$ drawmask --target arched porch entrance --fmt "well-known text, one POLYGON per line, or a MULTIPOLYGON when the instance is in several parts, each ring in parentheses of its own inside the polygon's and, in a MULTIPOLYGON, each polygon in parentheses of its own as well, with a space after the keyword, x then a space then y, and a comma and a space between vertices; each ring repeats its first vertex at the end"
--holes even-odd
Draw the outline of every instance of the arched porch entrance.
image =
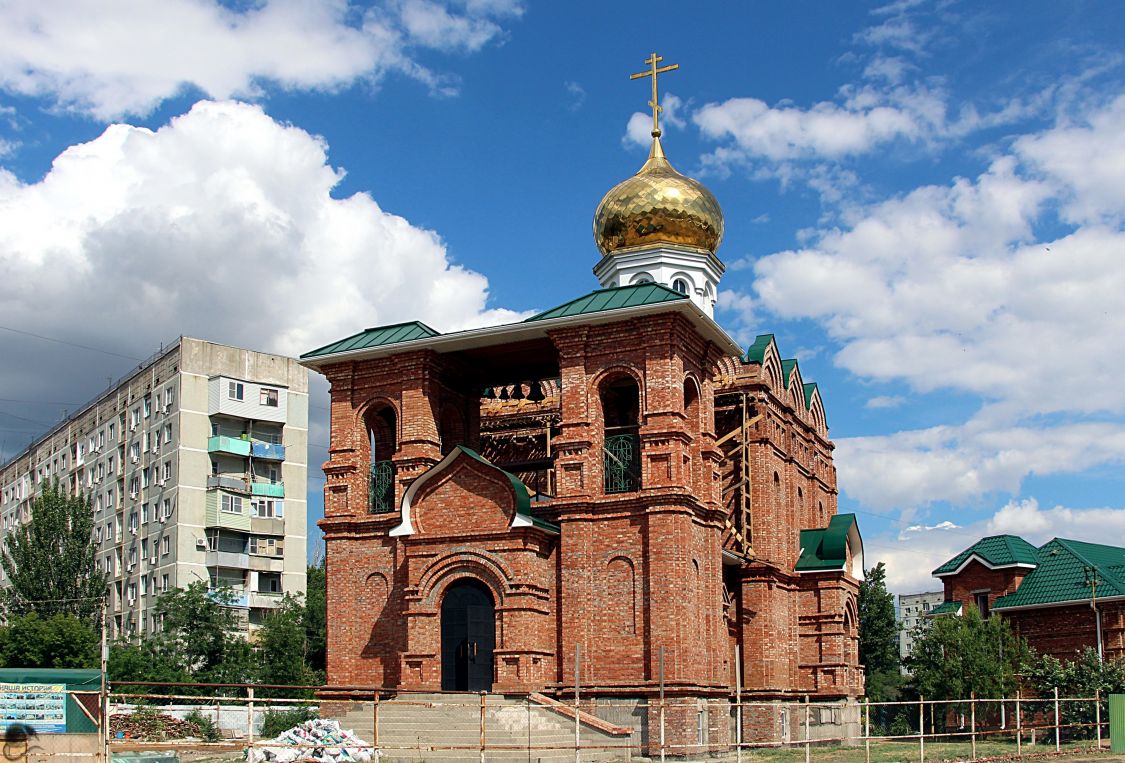
POLYGON ((465 578, 452 583, 445 593, 441 608, 441 661, 442 689, 448 691, 492 691, 494 673, 495 627, 495 604, 488 588, 476 580, 465 578))

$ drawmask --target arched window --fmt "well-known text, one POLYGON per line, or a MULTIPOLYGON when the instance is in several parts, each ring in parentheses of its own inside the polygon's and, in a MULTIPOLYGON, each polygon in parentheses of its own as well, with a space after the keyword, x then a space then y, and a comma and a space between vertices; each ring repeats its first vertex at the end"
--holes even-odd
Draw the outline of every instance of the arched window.
POLYGON ((630 285, 634 285, 652 283, 654 279, 648 272, 642 272, 633 276, 630 281, 630 285))
POLYGON ((632 377, 623 374, 602 384, 601 395, 604 429, 603 461, 604 489, 606 493, 632 492, 640 489, 640 448, 639 431, 640 397, 638 385, 632 377))
POLYGON ((394 466, 391 460, 397 449, 396 440, 397 433, 395 411, 389 406, 382 406, 372 409, 367 413, 366 420, 370 450, 368 508, 371 513, 382 513, 392 511, 394 507, 394 466))
POLYGON ((673 290, 681 294, 687 295, 689 292, 689 284, 684 278, 678 278, 673 281, 672 286, 673 290))

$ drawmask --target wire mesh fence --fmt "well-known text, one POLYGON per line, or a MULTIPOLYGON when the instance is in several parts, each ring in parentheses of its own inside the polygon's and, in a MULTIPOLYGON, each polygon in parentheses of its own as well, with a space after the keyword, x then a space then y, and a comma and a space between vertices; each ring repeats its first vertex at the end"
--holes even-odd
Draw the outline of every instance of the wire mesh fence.
POLYGON ((554 762, 660 760, 792 761, 870 762, 1015 759, 1045 753, 1081 752, 1097 757, 1108 732, 1102 697, 1016 697, 874 703, 855 701, 818 702, 807 698, 777 701, 679 696, 620 697, 607 688, 589 687, 577 700, 571 695, 556 700, 537 693, 514 694, 391 692, 372 687, 333 688, 221 685, 183 687, 155 685, 118 687, 108 696, 109 731, 97 756, 167 752, 183 760, 230 761, 381 760, 385 763, 445 760, 554 762), (207 733, 177 739, 170 719, 203 718, 207 733), (281 744, 273 740, 278 734, 311 717, 319 718, 281 744))

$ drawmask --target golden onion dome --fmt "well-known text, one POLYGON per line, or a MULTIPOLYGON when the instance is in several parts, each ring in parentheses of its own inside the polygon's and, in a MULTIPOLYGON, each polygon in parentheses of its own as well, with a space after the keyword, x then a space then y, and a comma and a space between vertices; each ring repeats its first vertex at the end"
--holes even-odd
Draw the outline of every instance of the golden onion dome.
POLYGON ((716 199, 703 184, 676 171, 665 157, 658 132, 654 132, 653 144, 648 159, 636 174, 613 187, 600 202, 594 215, 593 232, 598 248, 605 255, 624 249, 662 244, 692 248, 715 253, 721 242, 724 229, 723 215, 716 199))

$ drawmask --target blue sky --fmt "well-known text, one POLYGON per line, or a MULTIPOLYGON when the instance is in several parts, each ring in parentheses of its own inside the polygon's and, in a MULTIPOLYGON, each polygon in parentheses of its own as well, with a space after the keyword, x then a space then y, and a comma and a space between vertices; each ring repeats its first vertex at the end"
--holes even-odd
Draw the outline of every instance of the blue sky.
MULTIPOLYGON (((294 355, 365 326, 418 318, 444 330, 511 320, 595 288, 591 216, 603 192, 638 168, 645 155, 647 86, 628 79, 653 49, 682 68, 662 77, 666 151, 674 165, 710 186, 727 215, 719 322, 744 344, 767 331, 821 388, 837 450, 842 510, 859 512, 870 560, 887 560, 892 586, 902 591, 934 587, 928 571, 982 534, 1013 531, 1040 543, 1055 535, 1116 543, 1125 538, 1123 503, 1125 275, 1125 17, 1117 3, 649 3, 535 3, 506 0, 343 2, 165 0, 149 4, 12 2, 0 14, 0 327, 0 445, 5 456, 178 333, 294 355)), ((326 430, 326 385, 314 382, 309 514, 318 512, 326 430)))

